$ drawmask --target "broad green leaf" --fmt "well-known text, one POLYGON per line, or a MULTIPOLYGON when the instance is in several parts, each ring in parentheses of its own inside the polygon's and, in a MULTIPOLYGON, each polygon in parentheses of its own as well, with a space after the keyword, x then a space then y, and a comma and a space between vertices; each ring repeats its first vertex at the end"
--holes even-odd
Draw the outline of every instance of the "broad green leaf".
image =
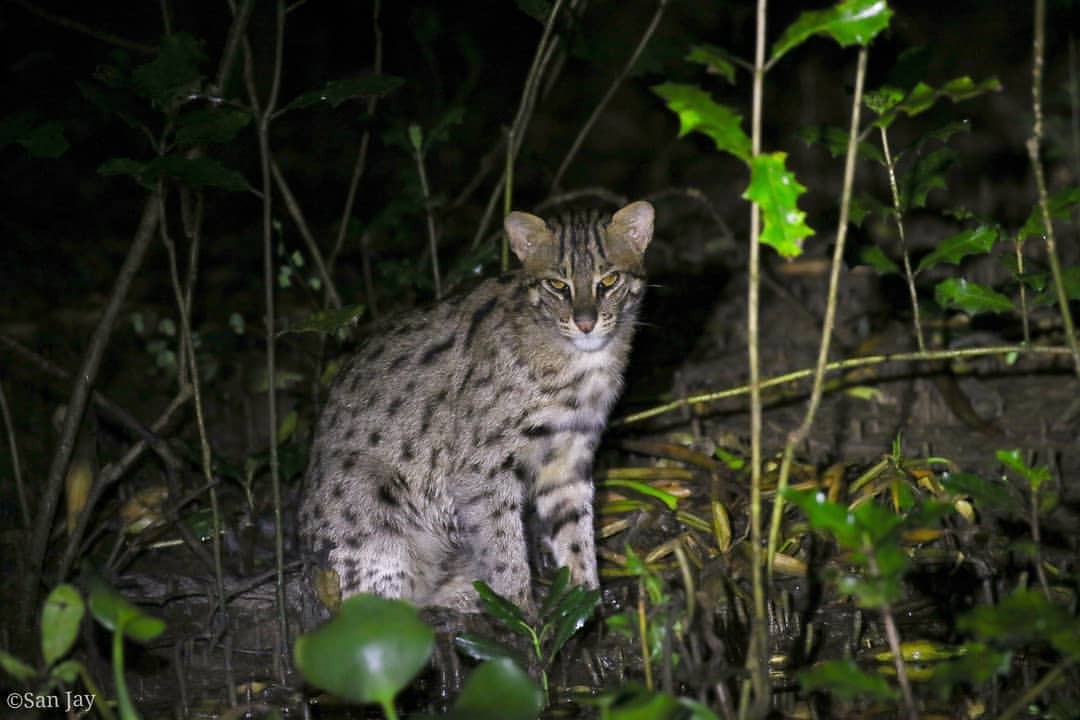
POLYGON ((742 196, 757 203, 763 215, 763 228, 760 241, 772 247, 785 257, 795 257, 802 253, 802 240, 814 234, 813 230, 805 224, 805 213, 797 208, 798 199, 806 190, 785 167, 786 152, 757 155, 750 160, 751 172, 750 184, 742 196))
POLYGON ((359 98, 375 98, 384 96, 401 86, 404 82, 403 78, 391 75, 370 74, 361 77, 328 82, 323 88, 303 93, 286 106, 286 110, 303 108, 325 102, 336 108, 347 101, 359 98))
POLYGON ((81 622, 85 612, 85 604, 77 589, 69 584, 62 584, 55 587, 47 597, 42 611, 41 632, 42 655, 47 666, 51 666, 69 651, 77 638, 81 622))
POLYGON ((971 315, 975 315, 984 312, 1006 312, 1014 310, 1013 302, 1007 297, 985 286, 967 280, 963 278, 949 278, 938 284, 935 288, 935 299, 939 306, 945 309, 958 309, 971 315))
POLYGON ((454 638, 455 647, 463 654, 474 660, 484 661, 503 658, 507 658, 520 663, 520 654, 512 648, 495 640, 470 633, 464 633, 454 638))
POLYGON ((851 596, 858 607, 865 609, 878 609, 899 599, 901 591, 898 577, 864 577, 859 575, 849 574, 841 577, 837 584, 838 589, 841 594, 851 596))
POLYGON ((504 624, 510 629, 520 635, 531 637, 532 633, 522 610, 508 599, 497 593, 483 581, 477 580, 473 584, 486 610, 490 615, 504 624))
POLYGON ((679 700, 666 693, 652 691, 633 685, 627 685, 615 692, 595 699, 593 703, 603 708, 600 717, 610 720, 675 720, 682 717, 679 700))
POLYGON ((75 683, 78 678, 84 671, 82 664, 76 660, 65 660, 52 667, 49 677, 58 678, 63 682, 69 685, 75 683))
MULTIPOLYGON (((1080 203, 1080 186, 1071 186, 1048 197, 1048 208, 1051 219, 1059 219, 1068 217, 1073 208, 1080 203)), ((1030 237, 1040 237, 1045 235, 1045 231, 1041 208, 1036 205, 1022 227, 1019 239, 1024 240, 1030 237)))
POLYGON ((553 659, 558 653, 569 638, 573 636, 593 615, 600 599, 600 590, 587 590, 582 586, 577 586, 564 596, 555 611, 555 631, 549 651, 549 658, 553 659))
POLYGON ((749 162, 751 153, 751 144, 750 139, 741 128, 741 117, 731 109, 715 102, 708 93, 696 86, 673 83, 666 83, 654 86, 651 90, 666 101, 667 107, 678 115, 680 122, 679 138, 693 131, 699 131, 711 138, 719 150, 730 153, 743 160, 749 162))
MULTIPOLYGON (((1070 300, 1080 300, 1080 265, 1068 266, 1062 270, 1062 279, 1066 296, 1070 300)), ((1053 306, 1058 304, 1057 290, 1050 273, 1046 273, 1043 278, 1044 283, 1040 293, 1031 300, 1032 304, 1037 307, 1053 306)))
POLYGON ((252 122, 250 113, 230 108, 208 108, 180 115, 177 121, 176 141, 180 147, 189 147, 203 144, 224 143, 232 141, 240 130, 252 122))
POLYGON ((963 231, 944 240, 929 254, 923 257, 915 269, 916 274, 942 263, 957 265, 966 257, 971 255, 988 253, 996 243, 1000 231, 998 227, 982 225, 974 229, 963 231))
POLYGON ((569 586, 570 572, 569 567, 563 566, 558 569, 553 579, 550 587, 538 613, 541 618, 546 618, 552 610, 556 607, 566 594, 569 586))
POLYGON ((89 606, 92 616, 107 629, 113 632, 122 632, 125 637, 140 643, 145 643, 158 637, 165 630, 165 621, 148 614, 130 602, 99 578, 95 578, 90 581, 89 606))
POLYGON ((52 121, 46 123, 27 128, 13 137, 0 137, 0 147, 12 141, 18 143, 29 153, 31 157, 49 159, 55 159, 65 154, 70 147, 70 144, 65 136, 63 126, 60 122, 52 121))
POLYGON ((911 116, 920 114, 934 105, 938 100, 945 99, 957 102, 976 97, 987 92, 1001 90, 1001 84, 994 76, 977 83, 966 76, 953 79, 936 89, 920 81, 900 102, 893 102, 896 93, 891 90, 884 96, 877 99, 876 104, 881 107, 880 114, 873 124, 878 127, 889 127, 901 113, 911 116))
POLYGON ((845 506, 829 501, 824 492, 815 490, 800 490, 788 487, 783 493, 785 500, 799 507, 807 516, 812 528, 830 533, 840 545, 848 549, 860 549, 862 542, 862 531, 856 524, 854 518, 845 506))
POLYGON ((316 630, 300 637, 294 645, 294 660, 308 682, 343 698, 360 703, 378 703, 386 708, 426 664, 434 645, 434 632, 420 617, 415 608, 407 602, 382 598, 366 593, 345 599, 337 616, 316 630))
POLYGON ((137 93, 150 100, 160 108, 167 107, 178 95, 195 90, 200 79, 199 64, 206 59, 200 42, 189 34, 179 33, 165 37, 155 58, 150 62, 135 69, 132 75, 133 85, 137 93))
POLYGON ((859 505, 850 511, 856 524, 865 532, 870 541, 876 545, 883 540, 897 528, 903 521, 903 517, 879 504, 871 502, 867 502, 859 505))
POLYGON ((448 717, 454 720, 535 720, 544 706, 544 696, 530 676, 509 659, 504 658, 485 662, 475 669, 469 676, 448 717))
POLYGON ((1009 485, 999 480, 988 480, 971 473, 950 473, 942 476, 941 481, 943 488, 954 496, 964 496, 971 497, 979 509, 1009 515, 1026 512, 1026 508, 1009 485))
POLYGON ((1042 593, 1028 589, 1020 589, 1002 600, 995 606, 981 605, 959 618, 958 626, 961 630, 974 633, 977 639, 996 647, 1018 648, 1036 642, 1047 642, 1064 654, 1074 660, 1080 659, 1080 620, 1059 606, 1046 599, 1042 593))
POLYGON ((22 681, 30 680, 36 676, 37 672, 34 668, 15 656, 0 648, 0 668, 16 679, 22 681))
POLYGON ((365 311, 365 307, 361 304, 320 311, 315 313, 293 324, 288 328, 279 332, 279 336, 289 333, 312 332, 326 335, 335 333, 350 324, 365 311))
POLYGON ((900 274, 901 270, 897 263, 890 259, 879 246, 873 245, 869 245, 862 248, 859 255, 860 261, 868 265, 881 275, 894 274, 900 274))
POLYGON ((691 714, 683 720, 719 720, 719 717, 714 713, 704 704, 690 698, 682 697, 678 699, 679 705, 691 711, 691 714))
POLYGON ((899 178, 902 211, 906 213, 912 209, 925 207, 927 196, 932 189, 946 187, 945 173, 957 160, 956 152, 946 147, 934 151, 918 158, 913 167, 899 178))
POLYGON ((1032 467, 1023 460, 1018 449, 998 450, 995 455, 997 459, 1027 481, 1034 490, 1038 490, 1043 483, 1050 478, 1050 472, 1048 467, 1044 466, 1032 467))
POLYGON ((770 64, 815 34, 827 34, 842 46, 866 45, 880 32, 888 26, 892 13, 885 0, 847 0, 827 9, 804 11, 784 32, 773 46, 770 59, 770 64))
POLYGON ((720 75, 730 83, 735 83, 735 66, 729 59, 728 53, 722 49, 708 44, 694 45, 685 60, 706 66, 707 73, 720 75))
POLYGON ((164 156, 144 163, 126 158, 119 158, 107 161, 98 167, 98 173, 104 176, 128 175, 144 186, 151 187, 162 177, 170 177, 189 187, 214 187, 231 191, 240 191, 248 189, 249 185, 242 175, 226 168, 217 160, 207 157, 188 158, 177 156, 164 156))
POLYGON ((895 700, 898 696, 896 690, 890 686, 882 676, 861 670, 852 659, 825 661, 816 665, 810 670, 799 674, 799 682, 805 692, 824 691, 843 700, 853 700, 859 698, 866 698, 881 701, 895 700))
POLYGON ((887 112, 898 105, 904 99, 905 94, 902 89, 889 85, 885 85, 875 90, 867 92, 863 96, 864 105, 876 113, 880 115, 887 112))
POLYGON ((959 657, 945 662, 938 663, 933 666, 932 685, 942 691, 950 691, 961 684, 968 684, 977 687, 993 679, 996 675, 1008 673, 1012 658, 1012 652, 995 650, 980 642, 969 642, 960 647, 959 657))

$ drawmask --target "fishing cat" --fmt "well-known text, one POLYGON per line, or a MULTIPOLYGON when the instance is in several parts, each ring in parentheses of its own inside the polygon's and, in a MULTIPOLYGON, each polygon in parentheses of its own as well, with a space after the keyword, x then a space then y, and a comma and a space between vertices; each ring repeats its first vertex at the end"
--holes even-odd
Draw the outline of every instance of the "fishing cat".
POLYGON ((509 214, 503 224, 522 269, 485 281, 470 292, 407 315, 372 340, 339 371, 318 424, 300 508, 300 539, 320 567, 336 570, 343 596, 364 592, 463 611, 476 611, 478 599, 471 582, 479 578, 523 608, 532 608, 531 580, 523 511, 534 510, 557 565, 570 567, 572 582, 598 587, 594 541, 591 472, 594 452, 619 391, 645 286, 643 256, 653 234, 654 209, 648 202, 634 202, 608 217, 595 212, 573 214, 547 221, 521 211, 509 214))

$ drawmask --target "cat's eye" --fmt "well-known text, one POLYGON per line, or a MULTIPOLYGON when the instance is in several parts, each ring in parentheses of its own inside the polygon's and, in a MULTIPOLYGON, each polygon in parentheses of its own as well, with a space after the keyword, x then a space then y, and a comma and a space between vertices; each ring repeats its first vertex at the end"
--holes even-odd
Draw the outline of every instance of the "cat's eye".
POLYGON ((559 279, 549 278, 544 281, 549 288, 557 292, 564 292, 568 287, 567 283, 559 279))
POLYGON ((600 279, 599 284, 600 288, 609 289, 617 283, 619 279, 619 273, 615 272, 611 272, 600 279))

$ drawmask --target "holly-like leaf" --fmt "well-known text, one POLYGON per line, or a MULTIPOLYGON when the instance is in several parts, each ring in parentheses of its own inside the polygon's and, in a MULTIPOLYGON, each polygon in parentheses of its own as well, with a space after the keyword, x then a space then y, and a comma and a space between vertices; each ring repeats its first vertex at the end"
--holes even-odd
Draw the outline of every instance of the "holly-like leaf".
POLYGON ((859 256, 860 261, 868 265, 881 275, 896 274, 900 274, 901 270, 897 263, 887 256, 881 248, 875 245, 868 245, 861 250, 859 256))
MULTIPOLYGON (((1048 198, 1048 208, 1051 219, 1059 219, 1068 217, 1074 207, 1080 203, 1080 186, 1072 186, 1056 193, 1048 198)), ((1019 239, 1024 240, 1030 237, 1040 237, 1046 234, 1041 209, 1037 204, 1022 227, 1019 239)))
POLYGON ((821 34, 829 35, 842 46, 865 45, 888 26, 892 13, 885 0, 847 0, 828 9, 804 11, 784 32, 772 47, 770 64, 814 35, 821 34))
POLYGON ((805 224, 805 213, 797 208, 798 199, 806 190, 785 167, 786 153, 776 152, 756 156, 750 160, 751 172, 750 184, 742 196, 757 203, 761 209, 764 221, 760 241, 776 249, 783 257, 795 257, 802 253, 802 240, 814 234, 813 230, 805 224))
POLYGON ((230 108, 208 108, 181 115, 178 119, 176 136, 177 144, 182 147, 189 147, 202 144, 223 143, 230 142, 236 134, 250 123, 251 117, 249 113, 230 108))
POLYGON ((889 90, 886 96, 877 96, 878 90, 868 95, 876 100, 867 106, 880 114, 873 124, 878 127, 889 127, 901 113, 911 116, 918 115, 930 108, 939 100, 946 99, 957 102, 973 98, 990 91, 1000 91, 1001 85, 995 76, 977 83, 967 76, 962 76, 949 81, 937 89, 920 81, 899 101, 895 101, 895 88, 889 90))
POLYGON ((1042 484, 1051 477, 1048 466, 1041 466, 1033 467, 1024 461, 1018 448, 1010 450, 998 450, 995 454, 997 459, 1020 476, 1027 480, 1033 490, 1037 491, 1042 484))
MULTIPOLYGON (((836 158, 846 156, 849 138, 848 130, 835 126, 817 125, 804 127, 797 131, 797 136, 807 144, 819 144, 824 146, 828 151, 831 157, 836 158)), ((884 165, 884 157, 879 149, 874 145, 865 141, 857 143, 857 152, 858 156, 884 165)))
POLYGON ((993 247, 999 236, 999 227, 982 225, 973 229, 963 231, 944 240, 929 254, 922 258, 915 270, 916 274, 942 263, 957 265, 966 257, 971 255, 988 253, 993 247))
POLYGON ((928 194, 934 188, 946 188, 945 173, 957 160, 956 153, 949 148, 945 147, 919 157, 914 166, 900 178, 901 190, 901 204, 903 213, 915 208, 925 207, 928 194))
POLYGON ((685 60, 706 66, 707 73, 719 75, 731 83, 735 83, 735 65, 730 61, 728 53, 722 49, 712 45, 694 45, 685 60))
POLYGON ((16 143, 24 147, 32 157, 50 159, 58 158, 71 147, 65 136, 63 125, 56 121, 40 123, 33 113, 21 112, 0 119, 0 148, 12 143, 16 143))
POLYGON ((477 580, 473 584, 488 614, 500 621, 510 629, 522 636, 531 637, 531 630, 521 609, 508 599, 499 594, 483 581, 477 580))
POLYGON ((391 75, 371 74, 360 77, 328 82, 323 88, 303 93, 286 106, 286 110, 303 108, 325 102, 336 108, 346 101, 361 98, 365 99, 382 97, 401 86, 404 82, 403 78, 391 75))
POLYGON ((985 286, 976 283, 970 282, 963 278, 949 278, 938 284, 935 288, 935 299, 939 306, 946 309, 958 309, 971 315, 986 312, 1006 312, 1014 310, 1013 302, 1007 297, 985 286))
POLYGON ((206 59, 200 41, 185 33, 179 33, 165 37, 155 58, 150 62, 135 69, 132 75, 133 85, 137 93, 149 99, 160 108, 168 106, 175 97, 194 88, 200 79, 199 64, 206 59))
POLYGON ((128 175, 146 187, 152 187, 161 177, 171 177, 190 187, 214 187, 231 191, 246 190, 249 186, 241 174, 226 168, 215 159, 206 157, 189 158, 177 156, 163 156, 145 163, 126 158, 119 158, 107 161, 98 167, 98 173, 104 176, 128 175))
POLYGON ((799 507, 806 515, 814 529, 825 531, 831 534, 839 544, 849 549, 858 549, 862 543, 863 532, 856 524, 854 518, 845 506, 828 500, 824 492, 813 490, 800 490, 788 487, 784 492, 784 499, 799 507))
POLYGON ((741 117, 731 109, 715 102, 708 93, 696 86, 676 83, 666 83, 652 87, 653 92, 666 101, 667 107, 678 115, 680 122, 679 138, 693 131, 699 131, 711 138, 719 150, 730 153, 743 160, 749 162, 751 153, 751 141, 741 127, 741 117))
POLYGON ((563 646, 586 622, 594 613, 600 598, 600 590, 588 590, 582 586, 576 586, 566 594, 555 609, 555 631, 549 651, 549 658, 553 659, 563 646))
POLYGON ((521 661, 520 654, 515 650, 495 640, 470 633, 464 633, 454 638, 455 647, 463 654, 476 661, 484 661, 503 658, 508 658, 517 662, 521 661))

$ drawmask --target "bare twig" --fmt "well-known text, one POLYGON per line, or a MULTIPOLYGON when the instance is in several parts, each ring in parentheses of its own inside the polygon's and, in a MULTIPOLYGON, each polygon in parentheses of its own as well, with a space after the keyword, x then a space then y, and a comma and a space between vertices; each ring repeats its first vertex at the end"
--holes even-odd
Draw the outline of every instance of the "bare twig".
POLYGON ((413 139, 413 152, 420 183, 425 212, 434 287, 436 299, 442 299, 442 289, 438 255, 438 243, 429 185, 424 164, 423 143, 419 133, 419 126, 410 126, 410 135, 413 139), (412 131, 415 127, 417 132, 415 137, 412 131))
POLYGON ((7 433, 12 464, 12 468, 19 504, 23 528, 29 530, 31 523, 30 512, 23 482, 17 441, 6 397, 0 382, 0 410, 7 433))
MULTIPOLYGON (((511 140, 507 145, 508 162, 512 165, 520 148, 523 137, 530 121, 540 80, 558 42, 558 38, 551 37, 557 17, 564 0, 555 0, 547 19, 530 68, 510 131, 511 140)), ((475 249, 484 237, 497 201, 507 179, 505 172, 493 189, 471 245, 475 249)))
MULTIPOLYGON (((887 640, 894 663, 908 720, 918 720, 919 716, 907 673, 899 635, 890 603, 884 602, 880 609, 887 640)), ((864 549, 870 571, 874 577, 881 577, 880 568, 877 562, 872 545, 868 540, 865 544, 869 546, 864 549)), ((860 50, 866 52, 865 45, 860 50)))
MULTIPOLYGON (((751 479, 751 497, 750 518, 753 609, 746 664, 753 693, 753 708, 748 700, 745 685, 739 709, 740 720, 744 720, 751 713, 756 717, 763 717, 768 704, 768 632, 763 569, 761 481, 762 477, 762 407, 759 351, 760 335, 759 319, 760 275, 760 209, 752 200, 750 208, 750 224, 747 311, 748 359, 750 383, 751 479)), ((755 57, 753 74, 751 140, 753 157, 761 154, 761 145, 766 36, 767 0, 758 0, 756 11, 755 57)))
MULTIPOLYGON (((911 266, 904 228, 901 202, 895 172, 895 165, 892 157, 885 127, 881 127, 880 132, 893 203, 893 214, 901 247, 902 258, 913 314, 914 329, 918 348, 921 352, 926 350, 914 277, 911 266)), ((853 136, 857 129, 853 127, 853 136)))
POLYGON ((272 175, 283 198, 286 206, 306 245, 321 279, 325 286, 327 302, 335 308, 342 308, 342 301, 330 274, 319 247, 304 216, 300 206, 283 175, 277 162, 272 160, 271 165, 272 175))
POLYGON ((650 22, 629 59, 611 85, 579 132, 561 163, 551 183, 549 193, 555 193, 559 188, 564 174, 597 120, 613 97, 618 89, 629 75, 654 33, 664 13, 668 0, 659 0, 655 11, 650 22))
POLYGON ((113 286, 110 296, 89 344, 70 396, 57 450, 54 455, 39 504, 28 554, 28 577, 21 594, 18 626, 27 628, 35 605, 43 570, 45 555, 57 505, 80 425, 92 387, 97 378, 103 356, 124 299, 154 237, 154 231, 159 220, 159 192, 155 190, 149 194, 130 248, 113 286))
POLYGON ((85 24, 42 9, 35 3, 28 0, 8 0, 40 18, 54 24, 94 38, 104 43, 134 51, 142 54, 151 55, 158 51, 158 47, 129 40, 110 33, 98 30, 85 24))
POLYGON ((1038 195, 1038 200, 1044 226, 1046 250, 1052 273, 1059 307, 1063 318, 1066 341, 1071 350, 1076 374, 1080 378, 1080 349, 1070 309, 1062 271, 1057 251, 1054 227, 1050 213, 1048 196, 1040 154, 1040 148, 1043 135, 1042 82, 1044 57, 1046 0, 1035 0, 1032 85, 1032 102, 1034 121, 1032 134, 1026 144, 1035 179, 1038 195))

